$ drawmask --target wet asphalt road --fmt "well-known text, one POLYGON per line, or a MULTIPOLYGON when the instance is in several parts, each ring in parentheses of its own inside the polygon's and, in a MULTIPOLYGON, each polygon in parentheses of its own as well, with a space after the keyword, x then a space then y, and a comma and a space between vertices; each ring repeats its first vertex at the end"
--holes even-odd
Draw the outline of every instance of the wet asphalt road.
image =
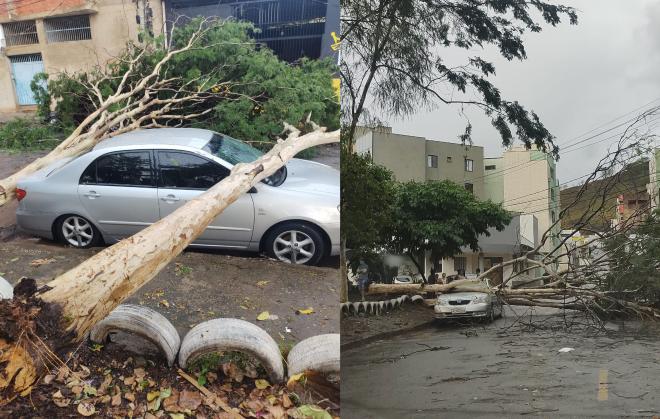
POLYGON ((596 334, 594 330, 575 327, 565 331, 563 317, 543 315, 534 317, 534 324, 544 326, 538 330, 514 321, 514 316, 510 315, 489 325, 436 324, 426 329, 387 338, 342 351, 342 418, 363 418, 497 418, 540 417, 588 418, 651 417, 660 413, 660 334, 657 326, 649 326, 638 323, 608 324, 608 331, 596 334), (574 348, 572 352, 558 353, 564 347, 574 348))

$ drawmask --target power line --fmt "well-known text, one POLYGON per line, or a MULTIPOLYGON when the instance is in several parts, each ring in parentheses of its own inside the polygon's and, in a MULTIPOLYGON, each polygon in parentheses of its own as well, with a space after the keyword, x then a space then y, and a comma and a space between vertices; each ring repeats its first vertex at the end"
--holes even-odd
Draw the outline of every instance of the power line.
MULTIPOLYGON (((614 129, 636 120, 640 116, 636 116, 596 134, 578 141, 571 143, 570 142, 583 136, 584 134, 573 138, 566 143, 564 143, 564 149, 559 151, 560 156, 567 154, 565 150, 589 140, 597 137, 613 130, 614 129)), ((509 167, 491 174, 486 174, 480 177, 472 178, 472 180, 478 180, 493 176, 503 176, 503 173, 522 166, 532 164, 532 162, 528 161, 509 167)), ((658 98, 632 110, 589 131, 586 133, 592 132, 597 129, 608 125, 613 122, 629 114, 637 111, 646 107, 650 104, 659 100, 660 98, 658 98)), ((609 138, 612 138, 618 135, 625 133, 625 130, 621 132, 609 138)), ((652 121, 658 120, 656 118, 652 121)), ((645 122, 647 125, 649 122, 645 122)))
MULTIPOLYGON (((532 214, 545 211, 549 209, 549 206, 545 205, 541 205, 538 209, 534 209, 533 211, 526 211, 522 213, 524 214, 532 214)), ((631 180, 649 178, 653 174, 660 174, 660 171, 652 173, 645 173, 641 175, 630 178, 627 180, 631 180)), ((540 200, 541 199, 545 199, 545 197, 541 198, 524 202, 520 203, 522 204, 529 203, 540 200)), ((580 178, 588 176, 589 174, 585 175, 580 177, 580 178)), ((513 210, 511 211, 515 211, 517 210, 513 210)))
MULTIPOLYGON (((522 198, 540 193, 547 191, 550 191, 553 187, 550 187, 545 189, 519 196, 508 201, 509 203, 513 203, 510 201, 515 201, 521 198, 522 198)), ((578 177, 565 182, 554 187, 558 187, 565 186, 574 181, 587 177, 590 173, 587 174, 582 176, 578 177)), ((572 150, 569 152, 577 151, 583 148, 585 148, 594 144, 596 143, 593 143, 589 145, 584 147, 572 150)), ((514 204, 518 204, 517 202, 514 204)), ((612 137, 607 137, 610 138, 612 137)))

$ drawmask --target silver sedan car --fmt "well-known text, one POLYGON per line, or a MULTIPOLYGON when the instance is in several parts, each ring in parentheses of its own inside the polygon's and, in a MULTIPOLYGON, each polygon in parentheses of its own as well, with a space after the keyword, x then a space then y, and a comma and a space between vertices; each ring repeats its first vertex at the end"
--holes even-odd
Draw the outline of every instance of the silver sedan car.
MULTIPOLYGON (((241 141, 208 130, 181 128, 162 128, 136 131, 105 140, 88 153, 73 159, 64 159, 18 182, 17 196, 19 200, 17 219, 19 229, 35 235, 58 240, 75 247, 85 248, 104 243, 112 243, 132 235, 169 214, 227 176, 235 164, 253 161, 262 155, 260 151, 241 141)), ((317 264, 325 255, 338 255, 340 226, 339 205, 339 172, 325 165, 293 158, 287 165, 242 196, 221 213, 194 242, 194 246, 264 252, 271 257, 293 264, 317 264)))
POLYGON ((439 295, 434 306, 435 317, 438 319, 467 318, 480 318, 492 321, 502 316, 503 312, 502 304, 494 294, 487 292, 455 292, 439 295))

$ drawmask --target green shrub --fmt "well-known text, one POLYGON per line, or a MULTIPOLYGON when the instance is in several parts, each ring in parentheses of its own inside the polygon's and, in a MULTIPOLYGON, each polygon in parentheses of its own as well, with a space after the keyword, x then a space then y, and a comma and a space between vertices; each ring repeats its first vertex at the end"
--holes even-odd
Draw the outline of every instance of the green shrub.
POLYGON ((34 120, 23 118, 17 118, 0 125, 0 149, 16 151, 51 149, 57 145, 62 139, 63 135, 57 127, 42 124, 34 120))

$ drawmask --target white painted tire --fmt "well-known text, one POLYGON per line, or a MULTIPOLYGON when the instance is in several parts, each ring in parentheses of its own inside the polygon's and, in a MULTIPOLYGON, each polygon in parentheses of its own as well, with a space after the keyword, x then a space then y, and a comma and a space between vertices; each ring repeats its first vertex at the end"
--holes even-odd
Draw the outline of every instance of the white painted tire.
POLYGON ((419 295, 415 295, 410 298, 410 299, 412 303, 419 302, 423 302, 424 300, 423 296, 419 295))
POLYGON ((284 378, 284 367, 281 354, 278 345, 267 332, 254 324, 240 319, 224 318, 218 318, 201 323, 190 330, 184 338, 180 348, 178 360, 181 367, 185 369, 190 362, 206 354, 217 352, 240 352, 251 356, 257 360, 268 373, 270 378, 276 382, 281 382, 284 378))
POLYGON ((108 316, 93 327, 90 333, 91 342, 104 343, 110 333, 121 331, 132 333, 142 337, 154 343, 166 357, 169 366, 173 366, 181 342, 178 332, 168 319, 163 316, 159 313, 147 307, 127 304, 123 304, 114 309, 108 316))
POLYGON ((0 275, 0 300, 3 299, 13 299, 13 286, 7 281, 2 277, 0 275))
POLYGON ((288 354, 287 360, 289 377, 303 372, 309 370, 325 374, 338 374, 340 370, 340 334, 325 334, 311 337, 304 340, 295 345, 288 354))

